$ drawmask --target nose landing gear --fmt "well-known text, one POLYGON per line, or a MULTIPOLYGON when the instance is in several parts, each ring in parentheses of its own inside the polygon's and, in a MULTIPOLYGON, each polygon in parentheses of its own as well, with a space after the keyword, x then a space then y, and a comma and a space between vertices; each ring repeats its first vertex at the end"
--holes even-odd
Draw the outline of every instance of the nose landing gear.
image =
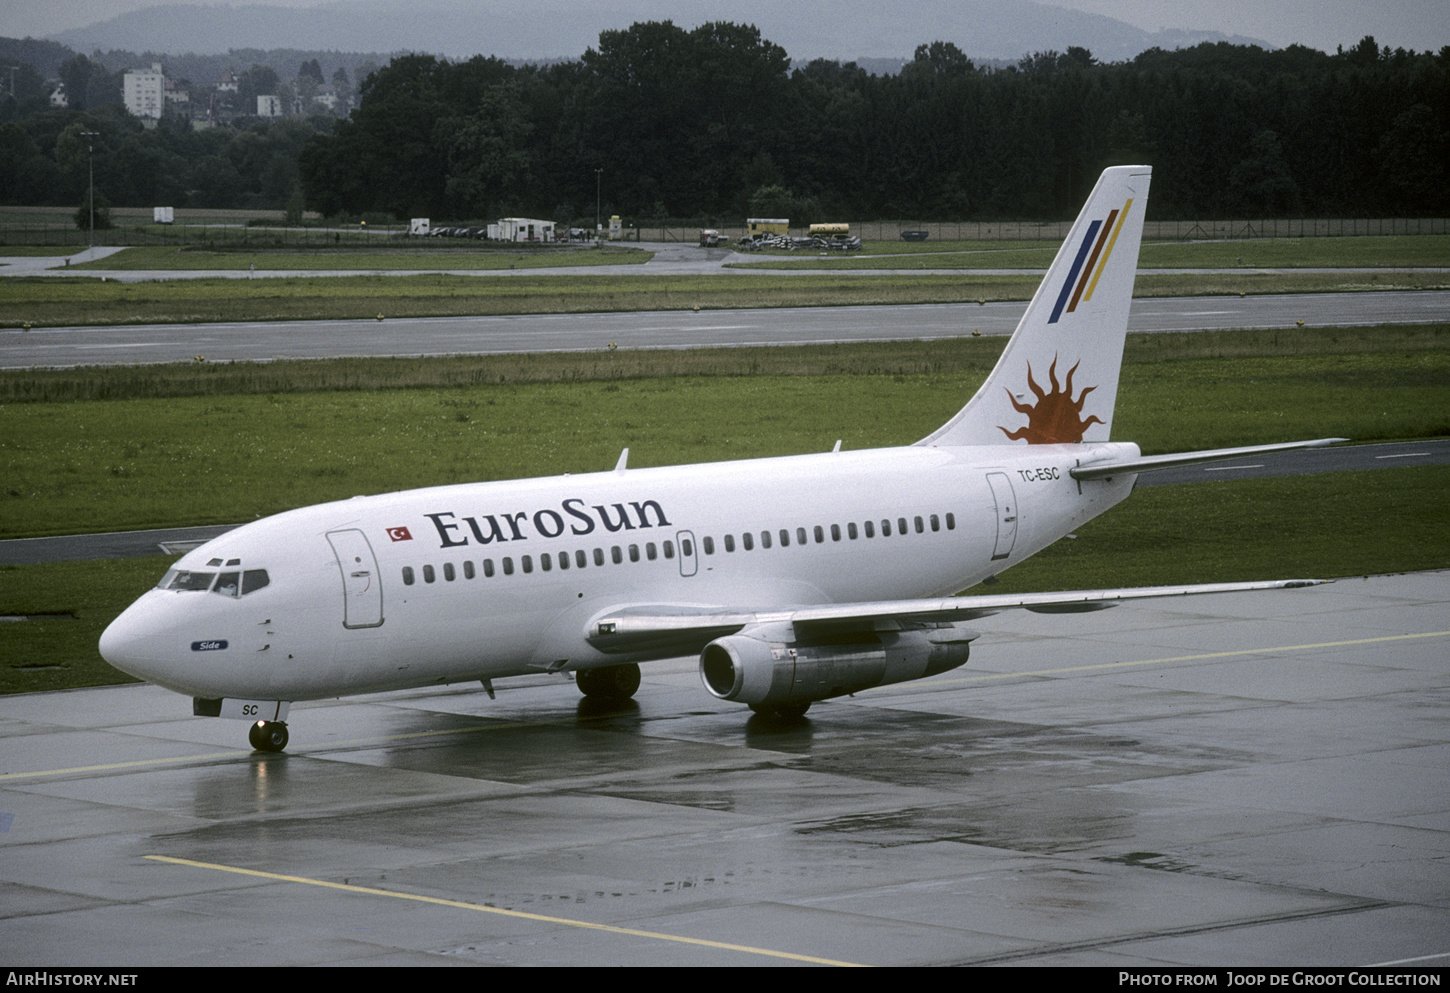
POLYGON ((251 726, 249 733, 249 741, 253 748, 260 751, 276 753, 282 751, 287 745, 289 737, 285 722, 277 721, 258 721, 251 726))

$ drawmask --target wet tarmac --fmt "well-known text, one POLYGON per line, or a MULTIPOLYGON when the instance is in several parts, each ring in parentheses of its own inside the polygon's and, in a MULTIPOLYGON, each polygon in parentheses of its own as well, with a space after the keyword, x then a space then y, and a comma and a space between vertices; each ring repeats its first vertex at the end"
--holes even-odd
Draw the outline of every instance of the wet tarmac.
POLYGON ((415 691, 294 706, 286 755, 250 753, 242 722, 189 717, 190 701, 146 685, 0 697, 0 953, 30 965, 581 965, 958 964, 1332 966, 1450 963, 1450 572, 1353 579, 1311 589, 1184 598, 1081 615, 1002 614, 982 621, 970 663, 950 674, 815 705, 804 722, 774 726, 704 694, 691 661, 647 665, 637 701, 621 711, 591 713, 562 677, 500 681, 496 701, 474 686, 415 691))

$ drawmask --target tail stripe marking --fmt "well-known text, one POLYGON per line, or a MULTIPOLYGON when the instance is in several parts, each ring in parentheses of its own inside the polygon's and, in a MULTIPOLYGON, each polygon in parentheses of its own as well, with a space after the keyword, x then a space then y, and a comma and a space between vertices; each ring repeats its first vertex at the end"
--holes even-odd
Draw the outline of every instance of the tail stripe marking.
POLYGON ((1058 321, 1086 257, 1095 240, 1101 221, 1092 221, 1056 302, 1048 321, 1049 325, 1058 321))
POLYGON ((1080 281, 1067 308, 1068 313, 1074 312, 1081 296, 1102 250, 1104 244, 1108 239, 1119 211, 1115 208, 1108 216, 1104 223, 1102 231, 1087 262, 1080 281))
POLYGON ((1129 210, 1133 202, 1133 198, 1128 198, 1119 215, 1117 223, 1107 244, 1107 248, 1101 259, 1084 296, 1084 300, 1090 301, 1098 281, 1104 270, 1110 257, 1129 210))

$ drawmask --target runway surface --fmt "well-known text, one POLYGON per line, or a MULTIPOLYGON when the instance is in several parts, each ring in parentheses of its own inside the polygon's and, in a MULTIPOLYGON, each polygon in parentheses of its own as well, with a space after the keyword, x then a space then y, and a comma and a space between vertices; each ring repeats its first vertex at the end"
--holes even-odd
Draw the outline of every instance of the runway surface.
MULTIPOLYGON (((0 368, 189 362, 200 356, 207 361, 266 361, 278 358, 467 354, 604 350, 612 344, 622 348, 682 348, 712 346, 815 344, 846 341, 912 340, 1012 333, 1025 308, 1025 301, 1006 303, 659 312, 331 321, 299 321, 0 330, 0 368)), ((1353 294, 1310 294, 1254 297, 1153 298, 1134 301, 1129 329, 1142 332, 1215 330, 1225 328, 1325 327, 1450 321, 1450 290, 1353 294)))
POLYGON ((969 664, 939 677, 815 705, 804 723, 774 728, 704 694, 691 661, 648 664, 634 705, 593 714, 560 676, 501 681, 496 702, 474 686, 421 690, 294 707, 287 755, 251 754, 242 722, 189 717, 190 701, 150 686, 0 697, 0 856, 6 957, 39 966, 539 964, 543 965, 1026 964, 1129 966, 1445 965, 1450 959, 1450 740, 1450 572, 1354 579, 1312 589, 1141 602, 1086 616, 1000 615, 984 620, 969 664))

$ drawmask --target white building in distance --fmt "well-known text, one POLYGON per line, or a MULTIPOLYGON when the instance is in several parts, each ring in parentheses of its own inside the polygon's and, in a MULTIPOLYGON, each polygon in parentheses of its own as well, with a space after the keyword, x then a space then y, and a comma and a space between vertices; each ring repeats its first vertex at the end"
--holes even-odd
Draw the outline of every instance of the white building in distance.
POLYGON ((153 63, 151 70, 138 69, 126 71, 123 80, 123 102, 129 113, 144 120, 160 120, 164 107, 164 74, 160 63, 153 63))
POLYGON ((258 95, 257 99, 257 116, 265 118, 281 117, 283 112, 281 99, 276 95, 258 95))

